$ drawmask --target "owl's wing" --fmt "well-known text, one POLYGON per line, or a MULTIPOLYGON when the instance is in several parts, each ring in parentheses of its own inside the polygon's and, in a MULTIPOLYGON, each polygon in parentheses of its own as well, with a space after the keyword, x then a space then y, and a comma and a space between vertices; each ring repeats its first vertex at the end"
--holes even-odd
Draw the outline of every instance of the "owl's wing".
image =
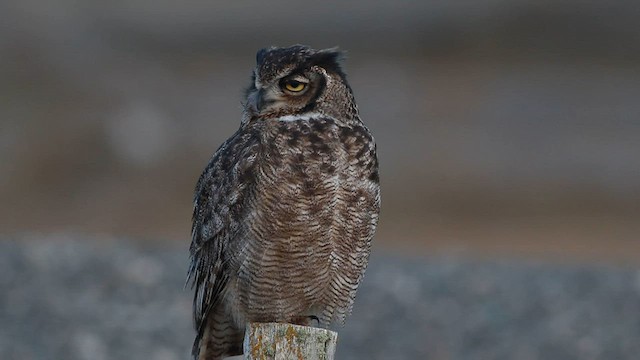
POLYGON ((194 303, 194 321, 199 334, 206 321, 209 311, 220 302, 230 276, 229 267, 238 251, 238 235, 241 231, 245 211, 244 200, 253 180, 253 166, 259 141, 256 134, 238 131, 219 148, 200 177, 195 190, 193 215, 191 252, 191 263, 188 273, 187 280, 195 290, 194 303))

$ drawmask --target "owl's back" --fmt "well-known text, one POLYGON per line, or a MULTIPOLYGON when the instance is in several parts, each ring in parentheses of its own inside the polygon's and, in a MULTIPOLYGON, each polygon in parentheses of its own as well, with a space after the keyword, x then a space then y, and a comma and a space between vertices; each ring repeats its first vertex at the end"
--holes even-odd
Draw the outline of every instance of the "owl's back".
POLYGON ((377 157, 373 138, 360 119, 353 95, 339 64, 340 52, 335 49, 317 50, 298 45, 287 48, 270 48, 259 51, 251 84, 246 93, 247 97, 240 129, 219 148, 198 181, 194 202, 191 254, 192 258, 189 276, 195 289, 194 316, 197 334, 193 349, 194 357, 201 360, 214 360, 241 353, 242 336, 247 322, 282 322, 309 324, 311 319, 317 319, 323 327, 335 321, 342 323, 351 310, 357 288, 367 266, 371 241, 377 224, 380 204, 377 157))

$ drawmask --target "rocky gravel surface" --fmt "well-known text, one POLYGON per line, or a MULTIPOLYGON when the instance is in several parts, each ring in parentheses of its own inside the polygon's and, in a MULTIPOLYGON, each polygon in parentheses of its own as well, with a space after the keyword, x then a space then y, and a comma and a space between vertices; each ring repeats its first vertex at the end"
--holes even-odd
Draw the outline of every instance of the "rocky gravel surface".
MULTIPOLYGON (((378 252, 373 257, 357 298, 353 315, 339 332, 337 359, 640 359, 640 269, 631 267, 573 265, 559 265, 511 260, 489 261, 455 257, 405 257, 378 252)), ((0 240, 0 360, 53 359, 147 359, 168 360, 187 359, 193 335, 191 320, 191 292, 183 288, 187 264, 187 246, 141 244, 120 240, 79 237, 56 236, 0 240)))

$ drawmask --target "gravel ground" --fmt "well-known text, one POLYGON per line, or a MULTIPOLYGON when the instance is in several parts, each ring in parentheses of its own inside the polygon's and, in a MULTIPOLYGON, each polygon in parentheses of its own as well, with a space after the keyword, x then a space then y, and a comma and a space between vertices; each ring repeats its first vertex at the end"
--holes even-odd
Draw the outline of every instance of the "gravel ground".
MULTIPOLYGON (((339 329, 337 359, 637 359, 640 355, 640 269, 597 266, 560 266, 512 261, 480 261, 453 257, 412 258, 379 254, 374 255, 356 302, 354 313, 346 327, 339 329)), ((153 359, 164 360, 187 359, 192 338, 190 292, 183 289, 187 260, 186 248, 140 245, 124 241, 59 237, 43 239, 5 239, 0 245, 0 360, 51 359, 153 359)))

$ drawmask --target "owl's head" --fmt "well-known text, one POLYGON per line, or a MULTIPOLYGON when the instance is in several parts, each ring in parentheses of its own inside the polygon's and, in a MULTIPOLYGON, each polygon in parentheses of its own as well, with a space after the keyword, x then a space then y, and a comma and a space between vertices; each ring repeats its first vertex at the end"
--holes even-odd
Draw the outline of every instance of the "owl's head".
POLYGON ((320 50, 316 50, 300 44, 284 48, 272 47, 259 50, 256 56, 257 64, 253 74, 252 81, 246 92, 247 100, 245 104, 245 112, 250 118, 259 119, 265 119, 289 115, 303 115, 309 113, 319 113, 342 119, 351 119, 357 117, 357 109, 349 86, 340 65, 343 54, 335 48, 320 50))

